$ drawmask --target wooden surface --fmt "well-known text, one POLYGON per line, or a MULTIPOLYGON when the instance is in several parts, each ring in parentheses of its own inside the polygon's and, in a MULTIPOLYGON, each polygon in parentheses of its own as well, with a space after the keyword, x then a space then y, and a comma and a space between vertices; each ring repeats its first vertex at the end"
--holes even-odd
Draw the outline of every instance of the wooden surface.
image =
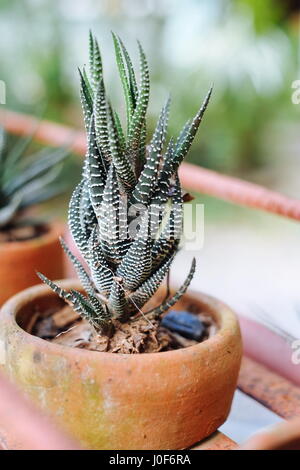
POLYGON ((191 450, 233 450, 238 448, 238 445, 232 440, 221 432, 217 431, 212 435, 201 442, 192 447, 191 446, 191 450))
POLYGON ((244 356, 238 382, 238 388, 243 392, 280 416, 286 419, 290 419, 295 417, 300 416, 300 388, 287 380, 254 361, 244 356))

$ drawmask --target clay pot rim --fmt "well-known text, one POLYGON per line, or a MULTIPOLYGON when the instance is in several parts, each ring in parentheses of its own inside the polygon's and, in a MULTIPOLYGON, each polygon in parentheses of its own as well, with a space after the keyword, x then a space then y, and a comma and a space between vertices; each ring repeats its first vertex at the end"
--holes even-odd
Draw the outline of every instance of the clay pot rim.
POLYGON ((41 224, 48 228, 46 232, 39 236, 28 240, 20 241, 4 242, 0 243, 0 252, 5 250, 5 252, 12 251, 23 250, 27 248, 29 249, 33 247, 42 245, 46 245, 52 242, 56 238, 63 235, 65 228, 65 224, 60 221, 57 220, 48 222, 41 224))
MULTIPOLYGON (((62 356, 71 356, 77 360, 92 359, 101 358, 105 360, 120 361, 129 361, 136 362, 137 360, 148 361, 158 360, 163 357, 181 360, 183 356, 198 354, 199 351, 205 349, 209 351, 216 348, 218 344, 223 343, 226 336, 234 336, 239 328, 238 318, 231 308, 214 297, 200 292, 188 291, 185 295, 191 298, 196 298, 198 302, 202 303, 205 307, 210 315, 214 317, 219 327, 216 333, 206 340, 195 345, 170 351, 162 351, 154 353, 130 354, 92 351, 52 343, 27 332, 17 323, 16 318, 18 311, 27 303, 35 298, 44 297, 47 293, 53 297, 57 295, 46 284, 38 284, 24 290, 10 298, 3 306, 0 313, 4 320, 9 322, 15 328, 15 332, 19 335, 19 340, 36 345, 38 350, 59 354, 62 356)), ((60 286, 66 289, 82 289, 82 286, 77 279, 66 279, 56 281, 60 286)))

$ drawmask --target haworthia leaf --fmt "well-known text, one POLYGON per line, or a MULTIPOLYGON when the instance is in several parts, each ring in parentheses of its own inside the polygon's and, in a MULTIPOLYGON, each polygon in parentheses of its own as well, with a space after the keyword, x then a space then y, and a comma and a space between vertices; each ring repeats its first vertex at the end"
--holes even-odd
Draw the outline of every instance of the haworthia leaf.
POLYGON ((126 141, 124 133, 122 127, 120 119, 118 114, 114 109, 113 112, 113 118, 114 124, 116 131, 118 139, 119 149, 120 152, 122 153, 126 151, 126 141))
POLYGON ((73 306, 73 304, 72 295, 67 290, 63 289, 52 281, 47 278, 46 276, 39 272, 37 272, 38 277, 45 283, 61 298, 65 300, 70 304, 73 306))
POLYGON ((149 278, 145 280, 137 290, 127 298, 127 303, 130 305, 131 302, 131 310, 135 307, 142 308, 147 301, 153 296, 159 287, 167 273, 170 267, 172 260, 173 262, 174 254, 162 264, 149 278))
POLYGON ((185 281, 176 293, 169 299, 164 302, 156 308, 146 313, 150 313, 154 316, 159 316, 162 314, 178 302, 183 295, 186 291, 190 284, 195 272, 196 263, 195 258, 194 258, 188 275, 185 281))
POLYGON ((94 39, 91 29, 89 32, 89 67, 90 75, 93 76, 94 70, 94 39))
POLYGON ((107 111, 107 102, 106 98, 104 85, 103 80, 100 80, 96 90, 95 98, 94 103, 94 111, 95 127, 97 144, 100 150, 103 154, 107 161, 111 161, 111 155, 110 150, 108 130, 107 111))
POLYGON ((103 328, 107 328, 107 324, 110 320, 110 316, 108 316, 106 312, 102 306, 99 300, 95 297, 90 296, 86 297, 79 292, 75 290, 71 290, 71 294, 75 300, 74 303, 76 308, 76 303, 83 313, 80 314, 85 317, 92 325, 95 329, 103 328))
POLYGON ((108 304, 110 309, 113 313, 113 316, 117 318, 122 316, 124 313, 125 308, 126 304, 125 296, 125 292, 124 288, 121 283, 117 278, 113 283, 111 289, 108 304))
POLYGON ((119 187, 116 175, 116 171, 114 165, 111 165, 108 174, 104 191, 98 219, 99 229, 99 236, 100 246, 105 258, 111 262, 118 263, 121 261, 124 254, 124 248, 126 244, 126 240, 123 240, 120 233, 119 217, 120 199, 119 187))
MULTIPOLYGON (((124 133, 119 115, 113 109, 107 96, 103 80, 102 60, 97 40, 90 32, 89 42, 90 56, 90 80, 84 71, 80 72, 81 88, 81 97, 88 139, 88 145, 81 182, 76 188, 71 199, 69 211, 69 225, 74 240, 88 265, 88 272, 64 244, 64 248, 74 264, 83 285, 88 293, 87 297, 76 291, 66 292, 44 277, 45 282, 97 328, 106 333, 113 316, 123 322, 140 310, 156 291, 167 273, 178 249, 182 228, 183 203, 178 171, 178 167, 189 149, 199 126, 210 97, 210 91, 202 106, 194 118, 186 123, 176 141, 172 138, 164 152, 169 111, 169 101, 162 109, 150 144, 146 148, 146 114, 149 98, 150 85, 148 66, 143 49, 139 43, 140 79, 138 87, 134 67, 128 52, 121 39, 113 34, 115 54, 126 102, 127 134, 124 133), (139 226, 135 237, 132 230, 137 222, 139 226), (142 215, 139 222, 134 212, 142 215), (127 212, 127 199, 130 204, 127 212)), ((160 315, 174 304, 183 295, 191 281, 195 270, 194 260, 186 280, 177 293, 150 312, 154 315, 160 315)), ((0 202, 3 197, 0 187, 0 202)))
POLYGON ((117 63, 122 84, 125 98, 126 106, 127 124, 129 130, 134 107, 133 96, 130 88, 128 76, 127 76, 125 64, 122 53, 122 49, 119 40, 116 35, 112 33, 115 50, 116 61, 117 63))
POLYGON ((130 190, 134 186, 135 182, 135 176, 131 164, 128 159, 126 154, 121 152, 122 144, 119 140, 119 136, 118 129, 115 124, 114 116, 113 116, 111 108, 109 106, 108 117, 109 139, 110 148, 110 152, 115 169, 120 180, 124 186, 125 190, 130 190))
POLYGON ((93 282, 97 289, 101 294, 108 295, 110 291, 112 285, 113 279, 113 271, 108 265, 100 246, 98 235, 98 227, 99 226, 95 225, 91 233, 88 244, 89 257, 87 261, 91 271, 91 275, 93 282))
POLYGON ((87 69, 83 68, 82 73, 83 80, 87 90, 88 90, 88 95, 91 103, 92 105, 93 95, 93 89, 86 72, 86 70, 87 69))
POLYGON ((118 36, 118 40, 122 50, 125 60, 127 66, 127 70, 129 79, 130 90, 133 103, 133 108, 135 108, 138 95, 138 89, 134 70, 132 62, 128 52, 124 44, 120 38, 118 36))
POLYGON ((149 100, 150 86, 150 82, 149 71, 147 62, 145 54, 140 43, 138 43, 140 58, 140 63, 141 81, 136 105, 130 124, 128 136, 129 144, 129 148, 134 151, 138 149, 140 144, 140 138, 142 129, 145 124, 145 119, 149 100))
POLYGON ((180 182, 177 175, 173 193, 170 197, 172 201, 169 216, 160 236, 154 243, 151 251, 153 266, 160 265, 162 261, 172 255, 177 251, 182 231, 183 215, 183 205, 180 182))
POLYGON ((162 154, 162 149, 165 141, 169 110, 170 101, 169 100, 163 108, 150 144, 147 159, 142 172, 132 194, 132 204, 142 204, 147 205, 149 201, 155 186, 158 171, 158 167, 162 154))
POLYGON ((82 193, 85 182, 81 181, 78 185, 73 192, 70 202, 69 209, 68 220, 68 224, 74 241, 81 253, 84 257, 88 254, 88 235, 83 224, 80 219, 80 206, 82 197, 82 193))
POLYGON ((102 78, 102 60, 99 46, 98 42, 94 37, 94 45, 93 64, 92 81, 94 91, 96 89, 99 83, 102 78))
POLYGON ((81 296, 78 292, 73 290, 69 292, 59 286, 50 280, 45 276, 37 271, 37 274, 43 282, 49 286, 57 295, 68 303, 77 313, 85 318, 89 319, 93 314, 93 310, 90 306, 84 305, 84 302, 82 302, 81 296))
POLYGON ((71 251, 66 244, 64 240, 60 236, 60 242, 66 254, 67 254, 75 268, 82 285, 88 294, 93 295, 97 294, 96 293, 94 285, 92 283, 88 274, 85 270, 81 263, 78 259, 71 251))
POLYGON ((87 84, 84 76, 80 69, 79 68, 80 80, 80 94, 81 102, 83 113, 85 127, 87 132, 88 132, 90 125, 90 121, 93 110, 93 101, 90 92, 90 88, 88 84, 87 84))
POLYGON ((212 91, 212 87, 208 93, 203 102, 199 110, 191 122, 188 128, 184 128, 180 136, 175 149, 173 161, 172 163, 173 167, 173 171, 176 171, 179 165, 180 164, 190 148, 198 129, 203 117, 205 111, 208 105, 212 91))
POLYGON ((116 272, 118 277, 122 278, 124 287, 127 290, 133 291, 148 277, 151 272, 152 261, 151 256, 151 240, 149 234, 148 214, 146 212, 141 221, 140 228, 135 239, 125 255, 122 259, 122 261, 116 272))
POLYGON ((174 150, 175 146, 173 138, 171 138, 164 156, 163 157, 163 164, 161 169, 158 174, 157 183, 152 197, 151 198, 151 205, 155 205, 163 207, 167 201, 169 196, 170 184, 170 179, 173 173, 173 169, 169 162, 173 158, 174 154, 174 150))
POLYGON ((88 138, 87 167, 88 186, 89 190, 90 198, 96 216, 98 216, 102 200, 103 193, 105 185, 106 173, 107 172, 105 159, 98 147, 96 140, 95 122, 92 116, 90 123, 89 134, 88 138))

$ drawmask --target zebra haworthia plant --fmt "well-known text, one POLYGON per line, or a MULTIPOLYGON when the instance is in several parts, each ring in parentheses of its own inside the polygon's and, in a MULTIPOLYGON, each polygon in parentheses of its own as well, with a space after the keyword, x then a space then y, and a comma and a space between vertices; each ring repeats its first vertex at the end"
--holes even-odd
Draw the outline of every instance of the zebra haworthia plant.
MULTIPOLYGON (((90 32, 89 45, 89 77, 84 69, 80 70, 81 98, 87 135, 87 150, 81 182, 75 189, 70 202, 69 215, 69 226, 74 240, 88 267, 88 273, 62 240, 62 245, 73 263, 87 295, 74 290, 67 292, 39 273, 40 278, 104 335, 112 331, 113 320, 126 321, 138 312, 155 293, 166 275, 178 249, 182 226, 183 199, 178 173, 178 167, 187 153, 195 136, 210 98, 210 90, 197 114, 186 123, 177 139, 170 139, 166 146, 166 138, 170 99, 163 107, 150 143, 146 146, 146 114, 149 98, 150 81, 148 67, 144 51, 138 42, 140 62, 140 82, 138 87, 134 68, 128 52, 120 38, 113 34, 116 59, 125 96, 127 125, 125 134, 118 115, 107 96, 103 79, 102 61, 97 40, 90 32)), ((194 259, 188 276, 179 290, 151 312, 154 316, 159 316, 178 301, 190 284, 195 270, 194 259)))

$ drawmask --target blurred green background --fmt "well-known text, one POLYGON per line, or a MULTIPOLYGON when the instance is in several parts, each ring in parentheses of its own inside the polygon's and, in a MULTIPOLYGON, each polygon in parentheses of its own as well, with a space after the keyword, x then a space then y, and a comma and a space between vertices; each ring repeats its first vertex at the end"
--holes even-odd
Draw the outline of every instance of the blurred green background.
POLYGON ((87 62, 87 39, 89 27, 96 34, 101 45, 105 68, 105 77, 113 99, 119 101, 121 110, 123 105, 113 53, 110 31, 115 30, 128 46, 132 55, 136 57, 136 38, 140 39, 148 55, 152 79, 150 114, 150 131, 159 110, 169 91, 173 99, 170 128, 170 134, 177 132, 185 121, 195 112, 212 82, 214 86, 213 99, 189 157, 189 161, 225 172, 258 179, 257 170, 263 170, 274 161, 279 144, 275 137, 280 129, 280 144, 285 138, 290 140, 300 115, 300 107, 291 103, 292 82, 299 77, 298 36, 299 22, 298 18, 299 1, 275 0, 92 0, 83 1, 60 0, 0 0, 1 54, 0 79, 5 80, 7 87, 7 108, 37 114, 41 112, 49 119, 81 127, 82 121, 79 100, 77 67, 87 62))

